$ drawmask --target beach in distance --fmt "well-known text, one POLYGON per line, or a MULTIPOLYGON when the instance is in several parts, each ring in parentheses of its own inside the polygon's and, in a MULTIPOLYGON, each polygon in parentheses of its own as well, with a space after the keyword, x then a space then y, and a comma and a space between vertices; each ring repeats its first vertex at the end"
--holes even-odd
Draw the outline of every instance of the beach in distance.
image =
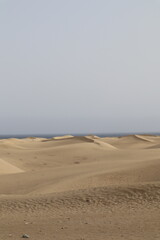
POLYGON ((21 138, 14 138, 0 139, 0 240, 19 239, 26 236, 34 240, 49 240, 53 239, 62 240, 118 240, 122 239, 131 240, 151 240, 160 239, 160 136, 152 135, 131 135, 115 137, 101 137, 93 135, 83 136, 77 136, 68 135, 50 138, 31 137, 21 138))

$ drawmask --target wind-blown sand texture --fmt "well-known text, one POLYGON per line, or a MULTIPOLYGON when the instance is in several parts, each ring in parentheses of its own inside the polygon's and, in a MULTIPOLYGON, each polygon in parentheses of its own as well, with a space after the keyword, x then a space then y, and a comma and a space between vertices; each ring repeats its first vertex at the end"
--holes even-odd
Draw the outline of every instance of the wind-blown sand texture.
POLYGON ((49 240, 53 239, 60 240, 117 240, 121 239, 132 240, 141 240, 145 239, 150 240, 160 239, 160 137, 149 135, 135 135, 120 137, 111 137, 101 138, 94 136, 75 137, 68 135, 69 136, 59 137, 49 139, 39 138, 11 139, 6 139, 0 140, 0 240, 17 239, 21 239, 22 235, 26 233, 34 240, 49 240))

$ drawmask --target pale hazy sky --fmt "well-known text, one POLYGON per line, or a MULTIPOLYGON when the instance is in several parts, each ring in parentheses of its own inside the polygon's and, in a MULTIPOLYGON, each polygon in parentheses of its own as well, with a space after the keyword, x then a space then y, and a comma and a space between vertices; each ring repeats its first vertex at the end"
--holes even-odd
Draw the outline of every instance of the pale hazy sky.
POLYGON ((160 131, 160 112, 159 108, 160 98, 160 0, 30 0, 0 0, 0 134, 6 134, 69 133, 90 133, 99 132, 103 133, 128 132, 154 132, 160 131))

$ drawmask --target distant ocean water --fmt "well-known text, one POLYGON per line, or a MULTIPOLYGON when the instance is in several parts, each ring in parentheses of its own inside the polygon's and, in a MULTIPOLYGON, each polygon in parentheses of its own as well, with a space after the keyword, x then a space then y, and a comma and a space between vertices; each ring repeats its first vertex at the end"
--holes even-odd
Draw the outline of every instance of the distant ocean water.
POLYGON ((95 135, 101 137, 114 137, 125 136, 135 134, 143 134, 154 135, 158 135, 159 137, 160 133, 160 132, 150 132, 146 133, 148 132, 142 133, 143 132, 139 133, 131 132, 129 133, 102 133, 104 134, 100 133, 91 133, 77 134, 79 133, 71 134, 65 134, 67 133, 61 134, 18 134, 4 135, 0 135, 0 139, 2 139, 17 138, 21 139, 29 137, 33 137, 46 138, 50 138, 58 136, 69 135, 78 136, 95 135))

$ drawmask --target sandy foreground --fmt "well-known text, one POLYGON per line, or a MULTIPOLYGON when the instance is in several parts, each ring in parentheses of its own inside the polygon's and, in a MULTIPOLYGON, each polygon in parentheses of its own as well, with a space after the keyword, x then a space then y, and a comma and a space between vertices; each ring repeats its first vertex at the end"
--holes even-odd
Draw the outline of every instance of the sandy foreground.
POLYGON ((0 140, 0 240, 5 240, 12 239, 16 240, 21 239, 23 234, 28 234, 30 239, 39 240, 112 240, 117 240, 121 239, 132 240, 153 240, 160 239, 160 136, 144 135, 133 135, 124 137, 102 138, 92 136, 78 137, 68 136, 49 139, 40 138, 8 139, 0 140))

